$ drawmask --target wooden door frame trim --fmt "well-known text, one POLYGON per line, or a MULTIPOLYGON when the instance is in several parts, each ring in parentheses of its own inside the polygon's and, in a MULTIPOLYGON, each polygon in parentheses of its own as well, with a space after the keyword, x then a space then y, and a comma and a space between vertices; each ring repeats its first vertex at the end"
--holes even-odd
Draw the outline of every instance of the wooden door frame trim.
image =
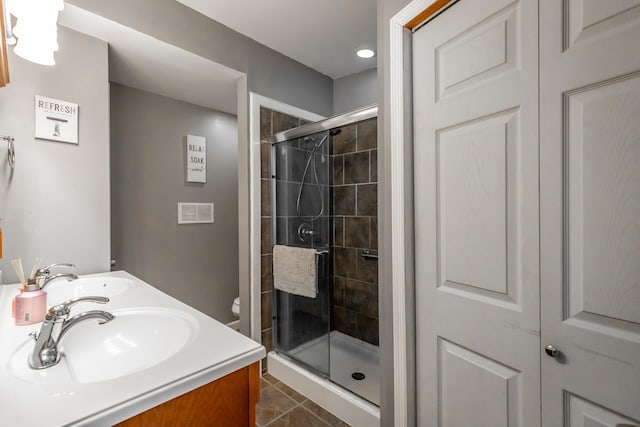
POLYGON ((423 5, 419 7, 424 7, 419 13, 412 18, 408 22, 404 24, 404 27, 410 30, 414 30, 421 24, 441 11, 454 1, 450 0, 433 0, 429 1, 424 1, 420 3, 428 3, 428 7, 423 5))
POLYGON ((0 47, 0 88, 6 86, 10 81, 9 75, 8 58, 8 53, 6 40, 5 17, 5 12, 4 1, 0 0, 0 32, 1 36, 0 47))
POLYGON ((412 124, 411 31, 452 3, 452 0, 413 0, 389 20, 390 38, 389 64, 390 92, 389 98, 390 150, 391 228, 391 262, 393 321, 393 374, 394 425, 398 427, 408 426, 409 421, 415 419, 415 414, 410 414, 410 402, 414 379, 409 378, 409 373, 415 373, 415 355, 408 354, 407 349, 415 349, 414 320, 415 307, 413 298, 415 287, 413 276, 413 251, 414 239, 406 232, 413 229, 411 221, 413 214, 411 209, 413 197, 412 190, 413 176, 405 178, 405 173, 412 171, 412 124))

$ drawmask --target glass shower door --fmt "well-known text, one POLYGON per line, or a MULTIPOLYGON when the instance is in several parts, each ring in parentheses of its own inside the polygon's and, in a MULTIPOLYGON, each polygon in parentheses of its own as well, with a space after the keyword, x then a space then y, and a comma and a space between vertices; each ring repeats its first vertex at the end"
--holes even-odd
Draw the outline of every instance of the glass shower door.
POLYGON ((275 172, 271 181, 273 224, 273 240, 275 244, 316 249, 317 273, 317 297, 313 298, 292 294, 275 289, 273 295, 273 341, 277 351, 325 376, 329 376, 329 347, 331 288, 331 266, 329 253, 330 231, 329 133, 325 131, 301 138, 274 144, 272 148, 272 168, 275 172))

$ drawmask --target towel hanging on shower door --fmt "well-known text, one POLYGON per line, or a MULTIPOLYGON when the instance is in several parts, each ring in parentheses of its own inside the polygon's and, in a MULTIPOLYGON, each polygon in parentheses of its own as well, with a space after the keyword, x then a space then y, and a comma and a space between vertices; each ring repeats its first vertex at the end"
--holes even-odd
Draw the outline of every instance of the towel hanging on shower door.
POLYGON ((312 249, 275 245, 273 248, 273 265, 274 285, 275 289, 311 298, 316 298, 317 294, 317 265, 316 250, 312 249))

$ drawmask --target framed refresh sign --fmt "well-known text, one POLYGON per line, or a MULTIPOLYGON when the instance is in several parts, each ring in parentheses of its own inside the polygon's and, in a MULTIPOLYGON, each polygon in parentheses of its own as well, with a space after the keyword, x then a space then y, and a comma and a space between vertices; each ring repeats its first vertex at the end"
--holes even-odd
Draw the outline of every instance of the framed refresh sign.
POLYGON ((78 144, 78 104, 63 101, 36 95, 35 98, 35 138, 69 143, 78 144))
POLYGON ((202 183, 206 183, 206 140, 204 137, 191 135, 186 135, 186 152, 187 182, 202 183))

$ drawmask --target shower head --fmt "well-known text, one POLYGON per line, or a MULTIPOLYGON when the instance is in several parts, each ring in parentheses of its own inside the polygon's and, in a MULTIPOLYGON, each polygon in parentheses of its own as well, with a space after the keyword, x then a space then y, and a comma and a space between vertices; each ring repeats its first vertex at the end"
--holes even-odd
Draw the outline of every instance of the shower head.
POLYGON ((318 137, 322 134, 316 134, 313 136, 305 136, 302 140, 305 142, 310 142, 316 144, 316 146, 318 146, 322 145, 324 141, 327 137, 329 135, 333 137, 341 133, 342 129, 339 128, 335 129, 329 130, 328 135, 325 133, 322 137, 319 143, 316 142, 316 137, 318 137))
POLYGON ((325 141, 328 137, 329 136, 325 133, 320 140, 321 141, 317 141, 315 136, 307 136, 302 139, 304 143, 314 143, 313 148, 314 152, 323 145, 325 141))

